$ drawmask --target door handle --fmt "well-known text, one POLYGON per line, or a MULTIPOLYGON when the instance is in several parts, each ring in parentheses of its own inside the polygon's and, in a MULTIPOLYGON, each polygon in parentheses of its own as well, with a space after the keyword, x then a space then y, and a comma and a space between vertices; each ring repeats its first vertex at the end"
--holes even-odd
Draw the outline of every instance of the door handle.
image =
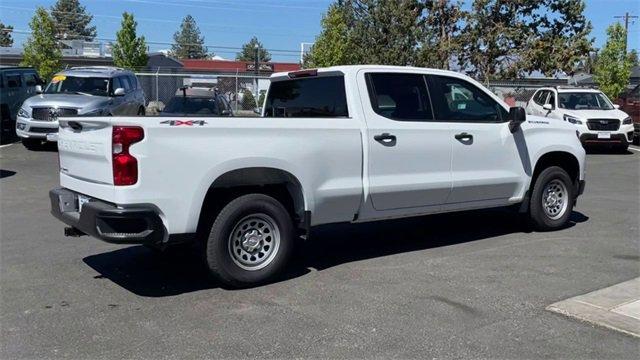
POLYGON ((383 134, 375 135, 373 139, 387 146, 391 146, 395 145, 397 139, 396 136, 388 133, 381 133, 383 134))
POLYGON ((468 133, 464 132, 455 135, 455 139, 460 140, 466 141, 471 140, 473 139, 473 135, 472 135, 468 133))

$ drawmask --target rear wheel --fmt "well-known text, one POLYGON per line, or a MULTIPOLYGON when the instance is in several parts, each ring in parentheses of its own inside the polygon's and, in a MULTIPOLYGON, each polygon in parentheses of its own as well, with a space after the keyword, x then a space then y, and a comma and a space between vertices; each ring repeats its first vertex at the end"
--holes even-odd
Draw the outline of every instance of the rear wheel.
POLYGON ((140 116, 145 116, 145 108, 141 106, 138 111, 137 115, 140 116))
POLYGON ((546 231, 555 230, 566 226, 572 211, 575 201, 574 194, 575 190, 571 179, 565 170, 556 166, 552 166, 543 170, 537 178, 532 189, 529 213, 530 219, 537 230, 546 231))
POLYGON ((287 263, 293 248, 294 236, 294 228, 290 215, 281 203, 272 197, 261 194, 248 194, 235 199, 222 209, 213 224, 206 243, 206 263, 210 272, 223 283, 233 287, 244 287, 256 285, 273 279, 283 270, 287 263))
POLYGON ((42 141, 38 139, 29 139, 23 138, 21 141, 24 147, 30 150, 35 150, 39 149, 42 145, 42 141))

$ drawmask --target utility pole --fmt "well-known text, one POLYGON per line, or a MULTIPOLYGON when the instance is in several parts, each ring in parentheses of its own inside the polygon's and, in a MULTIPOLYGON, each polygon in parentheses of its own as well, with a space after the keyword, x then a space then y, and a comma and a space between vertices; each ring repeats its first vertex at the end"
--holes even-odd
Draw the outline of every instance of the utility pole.
POLYGON ((629 20, 632 19, 636 19, 639 17, 637 16, 633 16, 628 13, 630 12, 626 12, 624 16, 614 16, 614 18, 620 19, 624 19, 625 29, 625 54, 627 53, 628 35, 629 20))

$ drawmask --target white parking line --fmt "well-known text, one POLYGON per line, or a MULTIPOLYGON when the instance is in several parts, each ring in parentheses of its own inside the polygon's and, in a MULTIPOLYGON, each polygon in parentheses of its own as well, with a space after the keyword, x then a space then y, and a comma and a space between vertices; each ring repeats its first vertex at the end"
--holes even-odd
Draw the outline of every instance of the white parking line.
POLYGON ((635 151, 640 152, 640 148, 635 147, 631 146, 629 146, 628 149, 631 150, 635 151))
POLYGON ((8 147, 14 144, 12 143, 10 144, 0 145, 0 148, 3 148, 8 147))

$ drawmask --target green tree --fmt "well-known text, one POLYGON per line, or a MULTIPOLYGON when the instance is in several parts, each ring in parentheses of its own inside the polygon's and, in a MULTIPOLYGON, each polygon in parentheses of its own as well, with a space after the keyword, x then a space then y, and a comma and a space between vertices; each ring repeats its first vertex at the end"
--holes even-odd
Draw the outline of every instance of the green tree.
POLYGON ((13 39, 11 35, 11 31, 13 30, 13 27, 9 25, 5 25, 4 23, 0 22, 0 47, 11 47, 13 44, 13 39))
POLYGON ((116 43, 113 45, 112 52, 113 61, 116 66, 134 70, 134 69, 146 66, 148 58, 146 42, 144 36, 138 37, 136 33, 137 23, 134 19, 134 15, 124 11, 120 29, 116 35, 116 43))
POLYGON ((90 26, 93 16, 87 13, 85 7, 80 5, 79 0, 59 0, 51 7, 51 15, 54 21, 56 29, 55 36, 56 40, 64 40, 81 39, 87 41, 93 41, 96 36, 96 26, 90 26))
POLYGON ((254 36, 249 42, 244 44, 241 51, 236 54, 236 60, 245 61, 256 62, 256 51, 255 47, 258 46, 259 58, 260 62, 267 62, 271 61, 271 54, 264 48, 262 43, 254 36))
MULTIPOLYGON (((179 30, 173 35, 174 41, 171 51, 172 56, 179 59, 203 59, 209 56, 206 48, 204 45, 204 37, 200 36, 200 31, 194 19, 191 15, 187 15, 183 20, 179 30)), ((212 57, 215 54, 211 53, 212 57)))
POLYGON ((351 3, 353 14, 349 17, 354 20, 353 29, 355 48, 359 63, 373 63, 387 65, 417 65, 417 44, 421 31, 420 27, 423 5, 417 0, 356 0, 344 3, 351 3))
POLYGON ((309 51, 304 58, 304 67, 308 68, 313 67, 327 67, 331 66, 352 64, 356 63, 352 49, 354 48, 352 32, 347 21, 347 16, 344 5, 337 3, 333 3, 329 8, 327 12, 323 17, 321 21, 322 31, 309 51))
POLYGON ((462 44, 460 40, 461 27, 461 23, 467 15, 462 9, 462 1, 453 2, 446 0, 426 0, 424 4, 426 13, 424 18, 422 30, 420 37, 420 44, 419 57, 421 66, 445 69, 449 69, 452 59, 459 53, 462 48, 462 44))
POLYGON ((421 14, 424 7, 418 0, 339 0, 330 7, 322 23, 323 29, 307 58, 307 65, 318 66, 345 64, 370 63, 396 65, 413 65, 417 63, 417 45, 420 34, 421 14))
POLYGON ((462 33, 461 39, 464 47, 459 58, 459 65, 473 75, 487 81, 494 78, 510 78, 524 75, 533 71, 540 71, 550 77, 558 72, 573 73, 580 65, 581 61, 590 51, 593 40, 587 37, 592 27, 583 14, 585 6, 583 0, 474 0, 462 33))
POLYGON ((42 78, 49 80, 61 67, 61 62, 62 56, 55 39, 56 28, 53 19, 43 7, 38 7, 29 25, 31 29, 31 35, 24 45, 23 58, 21 65, 26 66, 34 66, 42 78))
POLYGON ((548 76, 554 76, 560 73, 573 74, 579 69, 582 59, 592 51, 593 38, 588 37, 592 29, 591 23, 584 17, 585 4, 583 0, 546 0, 539 3, 541 7, 536 11, 542 14, 538 19, 531 22, 534 26, 526 47, 521 56, 523 69, 527 71, 539 71, 548 76))
POLYGON ((611 99, 615 99, 628 85, 631 73, 632 61, 631 56, 627 54, 625 49, 626 33, 623 26, 619 22, 608 27, 607 32, 608 38, 606 43, 600 52, 599 52, 595 68, 595 79, 602 91, 611 99))
POLYGON ((250 110, 255 108, 256 106, 256 100, 254 95, 250 90, 246 89, 243 92, 242 104, 242 108, 245 110, 250 110))

